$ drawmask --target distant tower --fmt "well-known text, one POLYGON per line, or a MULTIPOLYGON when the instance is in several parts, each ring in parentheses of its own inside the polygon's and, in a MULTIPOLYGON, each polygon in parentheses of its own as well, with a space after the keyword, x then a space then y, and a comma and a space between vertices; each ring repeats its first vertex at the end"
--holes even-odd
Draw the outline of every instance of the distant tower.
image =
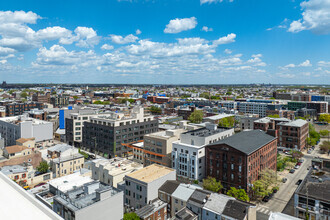
POLYGON ((4 88, 8 87, 7 86, 6 80, 5 82, 4 80, 1 87, 4 88))

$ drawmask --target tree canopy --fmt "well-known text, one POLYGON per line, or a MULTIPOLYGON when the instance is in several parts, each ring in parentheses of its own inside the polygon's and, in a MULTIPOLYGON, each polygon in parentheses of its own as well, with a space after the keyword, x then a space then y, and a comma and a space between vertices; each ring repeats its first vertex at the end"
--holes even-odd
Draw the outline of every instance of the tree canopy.
POLYGON ((319 121, 323 122, 327 122, 330 123, 330 114, 321 114, 319 117, 319 121))
POLYGON ((203 188, 207 190, 215 192, 219 192, 223 187, 220 181, 218 181, 214 178, 209 176, 205 179, 203 179, 203 188))
POLYGON ((279 118, 281 117, 277 114, 272 114, 274 115, 268 115, 268 117, 273 118, 279 118))
POLYGON ((188 119, 191 123, 201 123, 203 118, 203 111, 201 110, 194 110, 196 111, 192 112, 188 119))
POLYGON ((231 187, 229 191, 228 189, 227 195, 243 201, 247 201, 248 202, 250 200, 245 190, 243 189, 238 189, 234 187, 231 187))
POLYGON ((234 127, 235 123, 235 118, 236 117, 233 116, 229 117, 223 118, 219 120, 219 126, 221 127, 225 127, 230 128, 234 127))
POLYGON ((151 105, 150 110, 153 114, 161 114, 162 113, 162 109, 158 107, 154 106, 152 106, 151 105))
POLYGON ((41 173, 47 173, 47 172, 49 168, 49 166, 47 162, 45 161, 41 161, 38 167, 36 168, 38 172, 39 171, 41 173))

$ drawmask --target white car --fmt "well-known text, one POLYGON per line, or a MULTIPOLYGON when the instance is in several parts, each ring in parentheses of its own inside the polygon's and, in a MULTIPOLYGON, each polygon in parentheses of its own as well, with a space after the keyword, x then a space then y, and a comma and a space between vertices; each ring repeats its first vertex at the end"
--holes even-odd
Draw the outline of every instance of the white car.
POLYGON ((298 169, 301 167, 298 165, 297 165, 293 168, 298 169))

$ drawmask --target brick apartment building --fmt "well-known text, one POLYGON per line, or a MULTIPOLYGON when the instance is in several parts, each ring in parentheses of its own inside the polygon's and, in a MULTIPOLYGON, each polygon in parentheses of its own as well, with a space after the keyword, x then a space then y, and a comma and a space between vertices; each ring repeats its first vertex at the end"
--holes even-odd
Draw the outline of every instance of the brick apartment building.
POLYGON ((188 107, 184 108, 179 108, 178 111, 178 115, 179 117, 182 116, 184 120, 188 120, 189 116, 192 114, 190 113, 193 113, 196 108, 194 107, 188 107))
POLYGON ((39 92, 32 95, 32 101, 44 103, 50 103, 50 94, 49 92, 45 94, 40 94, 39 92))
POLYGON ((306 146, 308 134, 309 129, 307 121, 300 119, 292 121, 288 119, 284 118, 271 118, 265 117, 267 118, 262 118, 254 121, 254 129, 257 129, 265 131, 268 134, 278 138, 278 145, 279 147, 302 150, 306 146))
POLYGON ((278 139, 278 143, 279 147, 290 148, 294 148, 300 150, 307 146, 307 139, 309 130, 309 126, 307 122, 304 120, 298 119, 298 120, 287 122, 277 123, 276 128, 278 131, 279 135, 278 139))
POLYGON ((22 115, 24 112, 29 111, 32 109, 42 109, 44 108, 44 104, 39 102, 29 102, 27 103, 11 103, 6 105, 6 116, 13 116, 22 115))
POLYGON ((264 132, 259 130, 252 130, 250 131, 244 131, 217 142, 206 146, 206 176, 211 176, 221 181, 225 191, 232 187, 241 188, 250 191, 251 184, 258 179, 260 173, 263 169, 268 168, 276 171, 277 155, 277 140, 275 137, 268 135, 264 132))
POLYGON ((155 96, 148 96, 147 99, 147 101, 149 101, 153 103, 161 104, 166 103, 170 101, 170 98, 169 97, 155 96))

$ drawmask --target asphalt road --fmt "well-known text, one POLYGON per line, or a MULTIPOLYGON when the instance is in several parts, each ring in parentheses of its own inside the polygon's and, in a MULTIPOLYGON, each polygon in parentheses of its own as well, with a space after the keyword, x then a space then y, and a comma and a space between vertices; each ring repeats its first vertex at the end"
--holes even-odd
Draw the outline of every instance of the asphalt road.
POLYGON ((274 194, 273 198, 271 199, 266 203, 262 202, 259 206, 259 210, 263 210, 261 209, 267 210, 264 212, 282 212, 285 207, 294 193, 297 187, 296 182, 300 179, 304 179, 306 176, 308 172, 307 168, 312 165, 311 164, 311 159, 317 156, 318 147, 316 147, 316 148, 311 154, 307 154, 303 156, 304 161, 299 169, 296 169, 295 173, 293 174, 289 173, 285 176, 281 176, 282 178, 284 177, 288 179, 286 183, 280 183, 280 188, 278 192, 274 194))

